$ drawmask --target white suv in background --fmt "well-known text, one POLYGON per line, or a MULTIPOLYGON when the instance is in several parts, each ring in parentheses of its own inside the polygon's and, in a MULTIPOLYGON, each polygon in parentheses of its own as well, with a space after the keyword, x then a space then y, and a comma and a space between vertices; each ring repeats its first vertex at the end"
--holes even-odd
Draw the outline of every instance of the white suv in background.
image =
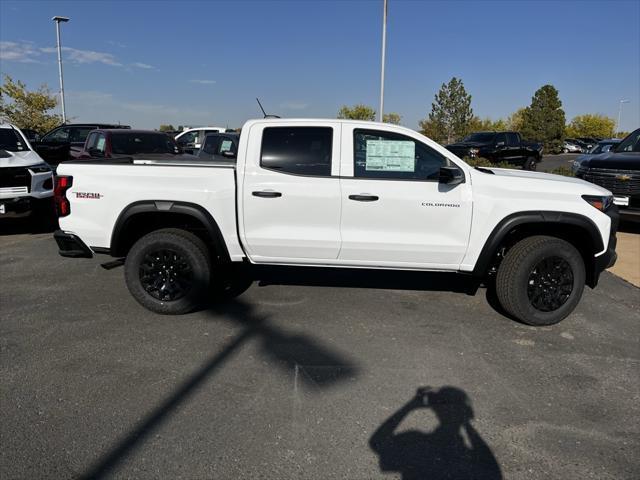
POLYGON ((0 123, 0 219, 20 217, 24 217, 34 214, 41 214, 51 221, 54 219, 53 206, 54 180, 52 170, 33 149, 26 137, 17 127, 8 123, 0 123))
POLYGON ((175 139, 179 146, 185 153, 196 154, 201 147, 202 144, 207 133, 221 133, 226 131, 226 128, 222 127, 198 127, 196 128, 191 128, 187 129, 175 136, 175 139))

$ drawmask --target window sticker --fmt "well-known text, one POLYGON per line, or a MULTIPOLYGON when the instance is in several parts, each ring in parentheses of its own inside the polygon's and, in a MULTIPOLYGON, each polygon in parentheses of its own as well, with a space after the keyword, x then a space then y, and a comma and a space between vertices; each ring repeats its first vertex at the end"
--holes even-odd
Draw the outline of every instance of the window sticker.
POLYGON ((406 172, 415 172, 415 143, 411 141, 368 140, 366 142, 366 171, 383 171, 406 172))
POLYGON ((96 148, 99 150, 104 150, 105 142, 106 141, 105 137, 100 137, 97 142, 96 148))
POLYGON ((230 151, 232 148, 232 141, 230 140, 223 140, 221 143, 220 150, 221 154, 223 152, 230 151))

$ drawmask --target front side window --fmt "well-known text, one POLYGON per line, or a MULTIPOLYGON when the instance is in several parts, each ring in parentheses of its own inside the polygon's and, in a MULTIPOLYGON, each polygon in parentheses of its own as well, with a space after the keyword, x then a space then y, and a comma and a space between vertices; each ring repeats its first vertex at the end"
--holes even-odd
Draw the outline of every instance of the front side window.
POLYGON ((213 155, 217 153, 217 149, 220 141, 220 137, 216 135, 207 135, 205 139, 204 146, 203 144, 202 149, 205 153, 213 155))
POLYGON ((198 138, 198 131, 190 131, 192 132, 188 132, 181 136, 178 140, 181 144, 187 144, 196 143, 196 142, 198 138))
POLYGON ((111 146, 113 154, 124 155, 163 153, 175 153, 175 149, 174 144, 170 137, 165 134, 159 133, 135 132, 133 133, 112 133, 111 140, 111 146))
POLYGON ((369 178, 411 180, 438 180, 441 167, 448 165, 448 159, 431 148, 404 135, 389 132, 355 129, 354 134, 354 177, 359 178, 369 178))
POLYGON ((640 128, 630 134, 619 144, 615 150, 618 152, 640 152, 640 128))
POLYGON ((497 146, 499 144, 506 145, 506 134, 502 133, 500 133, 496 135, 495 140, 497 146))
POLYGON ((266 127, 263 132, 260 167, 284 173, 313 176, 331 176, 331 168, 333 132, 332 127, 266 127))
POLYGON ((28 150, 27 146, 20 135, 14 129, 8 128, 0 128, 0 150, 13 151, 11 152, 23 151, 28 150))
POLYGON ((70 129, 69 136, 69 142, 74 143, 84 143, 88 135, 95 127, 76 127, 70 129))

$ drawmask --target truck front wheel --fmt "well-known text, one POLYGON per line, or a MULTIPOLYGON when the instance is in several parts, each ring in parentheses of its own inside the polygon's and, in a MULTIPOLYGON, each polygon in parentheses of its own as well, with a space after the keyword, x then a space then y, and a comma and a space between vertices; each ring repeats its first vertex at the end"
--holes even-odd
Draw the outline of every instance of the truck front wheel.
POLYGON ((498 269, 496 280, 496 292, 499 302, 507 312, 526 324, 537 326, 557 324, 572 312, 581 298, 585 282, 585 266, 581 255, 573 245, 558 238, 546 236, 531 236, 520 241, 508 251, 498 269))
POLYGON ((185 230, 168 228, 152 232, 142 237, 133 245, 125 260, 125 280, 131 294, 142 306, 156 313, 165 314, 183 314, 192 311, 202 304, 209 290, 210 278, 210 256, 207 248, 203 241, 195 235, 185 230))

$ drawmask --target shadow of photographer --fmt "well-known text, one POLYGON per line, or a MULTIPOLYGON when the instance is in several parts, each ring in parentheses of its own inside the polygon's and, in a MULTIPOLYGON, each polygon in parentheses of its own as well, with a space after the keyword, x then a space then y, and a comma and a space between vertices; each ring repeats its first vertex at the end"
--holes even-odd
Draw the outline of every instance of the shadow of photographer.
POLYGON ((370 447, 379 457, 379 464, 382 472, 399 472, 403 480, 468 479, 498 480, 502 478, 500 467, 490 448, 471 424, 474 415, 470 400, 463 390, 448 385, 434 391, 428 387, 418 389, 416 395, 385 421, 372 435, 369 442, 370 447), (421 409, 432 409, 440 424, 431 432, 409 430, 398 433, 398 429, 403 420, 412 412, 421 409))

